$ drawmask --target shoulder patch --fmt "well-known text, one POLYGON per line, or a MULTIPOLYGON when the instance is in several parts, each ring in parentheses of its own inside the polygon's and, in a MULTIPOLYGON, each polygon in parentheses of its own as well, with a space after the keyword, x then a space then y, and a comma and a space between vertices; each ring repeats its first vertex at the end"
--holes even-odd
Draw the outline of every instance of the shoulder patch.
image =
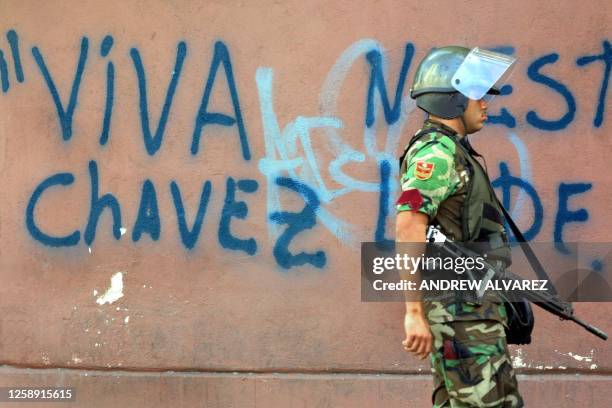
POLYGON ((425 161, 417 161, 415 167, 414 172, 414 176, 419 180, 427 180, 432 176, 435 165, 434 163, 425 161))

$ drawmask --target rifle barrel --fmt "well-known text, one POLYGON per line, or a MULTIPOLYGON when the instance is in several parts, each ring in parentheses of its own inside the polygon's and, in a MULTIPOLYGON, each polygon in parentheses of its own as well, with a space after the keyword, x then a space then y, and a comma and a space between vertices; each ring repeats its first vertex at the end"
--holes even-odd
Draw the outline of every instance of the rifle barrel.
POLYGON ((569 319, 576 323, 584 328, 591 333, 604 340, 608 340, 608 335, 604 332, 599 329, 584 322, 578 318, 577 319, 574 315, 569 319))

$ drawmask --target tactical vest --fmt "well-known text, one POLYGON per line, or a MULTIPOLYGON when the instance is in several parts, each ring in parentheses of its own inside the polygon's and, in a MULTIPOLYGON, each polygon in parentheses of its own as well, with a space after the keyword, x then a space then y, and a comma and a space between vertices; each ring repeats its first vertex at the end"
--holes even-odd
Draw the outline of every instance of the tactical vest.
POLYGON ((426 135, 433 134, 437 141, 443 135, 448 136, 455 145, 455 163, 459 172, 466 171, 467 175, 467 182, 457 191, 440 203, 438 210, 434 218, 430 220, 430 224, 439 226, 444 234, 456 242, 462 242, 490 259, 503 261, 508 266, 511 262, 511 253, 504 225, 504 217, 487 174, 480 164, 473 156, 480 156, 469 144, 466 138, 460 140, 455 132, 444 125, 429 121, 435 126, 420 131, 411 140, 400 159, 400 178, 405 173, 407 165, 406 156, 409 149, 417 140, 426 135))

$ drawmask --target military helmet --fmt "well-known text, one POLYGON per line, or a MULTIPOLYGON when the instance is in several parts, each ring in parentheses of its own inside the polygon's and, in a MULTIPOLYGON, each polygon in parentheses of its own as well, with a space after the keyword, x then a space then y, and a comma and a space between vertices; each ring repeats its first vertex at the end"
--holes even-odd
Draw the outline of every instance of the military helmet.
MULTIPOLYGON (((460 46, 448 46, 439 48, 433 48, 425 57, 418 66, 410 92, 410 96, 417 101, 417 106, 429 113, 446 119, 450 119, 463 115, 468 103, 468 98, 462 94, 452 85, 451 80, 471 50, 460 46)), ((495 95, 499 94, 499 89, 494 86, 489 89, 487 93, 495 95)))

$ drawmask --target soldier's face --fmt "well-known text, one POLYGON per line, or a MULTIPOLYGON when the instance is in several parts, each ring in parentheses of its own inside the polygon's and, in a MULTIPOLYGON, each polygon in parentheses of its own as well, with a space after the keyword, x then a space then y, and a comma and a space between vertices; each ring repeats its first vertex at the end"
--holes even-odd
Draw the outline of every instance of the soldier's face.
POLYGON ((469 134, 474 133, 482 129, 487 118, 487 102, 483 99, 477 101, 470 99, 468 101, 468 105, 465 112, 464 117, 465 124, 467 128, 465 133, 469 134))

